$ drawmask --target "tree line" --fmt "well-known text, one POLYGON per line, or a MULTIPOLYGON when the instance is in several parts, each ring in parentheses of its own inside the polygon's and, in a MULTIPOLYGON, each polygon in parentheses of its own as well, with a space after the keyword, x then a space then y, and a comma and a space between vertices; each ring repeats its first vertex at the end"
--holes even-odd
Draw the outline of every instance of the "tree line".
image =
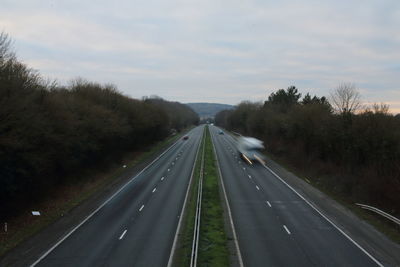
POLYGON ((363 107, 360 100, 360 95, 353 84, 342 84, 331 93, 329 100, 325 97, 312 96, 308 93, 302 98, 297 88, 293 86, 273 92, 264 103, 241 102, 234 110, 227 110, 219 112, 215 118, 215 123, 219 126, 261 139, 269 152, 308 174, 313 175, 314 181, 354 202, 362 202, 380 207, 396 214, 400 214, 400 115, 389 114, 388 106, 383 104, 375 104, 370 107, 363 107))
POLYGON ((12 50, 10 38, 4 32, 0 36, 0 206, 0 217, 9 216, 18 211, 25 203, 45 197, 48 192, 60 185, 75 182, 74 174, 85 168, 102 165, 110 158, 120 156, 128 151, 139 150, 168 136, 172 132, 179 131, 199 121, 198 115, 186 105, 154 97, 137 100, 121 94, 114 85, 104 85, 79 79, 74 80, 67 86, 61 86, 43 79, 40 74, 19 61, 12 50))

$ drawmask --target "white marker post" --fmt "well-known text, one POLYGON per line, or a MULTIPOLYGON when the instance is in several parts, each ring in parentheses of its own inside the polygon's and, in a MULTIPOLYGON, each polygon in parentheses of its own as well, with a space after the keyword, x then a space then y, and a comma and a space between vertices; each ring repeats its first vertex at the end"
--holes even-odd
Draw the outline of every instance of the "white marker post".
POLYGON ((35 216, 40 216, 41 215, 39 211, 32 211, 32 215, 35 216))

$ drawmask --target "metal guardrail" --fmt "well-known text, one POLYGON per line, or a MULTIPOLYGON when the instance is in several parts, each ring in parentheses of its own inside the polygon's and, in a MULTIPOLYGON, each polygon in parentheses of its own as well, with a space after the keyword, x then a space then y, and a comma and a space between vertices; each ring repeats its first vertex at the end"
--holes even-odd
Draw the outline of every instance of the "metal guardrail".
POLYGON ((397 218, 387 213, 382 211, 377 208, 363 204, 358 203, 354 203, 364 209, 366 209, 374 212, 390 220, 399 225, 400 225, 400 219, 397 218))
POLYGON ((232 132, 232 133, 238 136, 242 136, 240 133, 233 131, 232 132))
POLYGON ((193 235, 192 248, 190 264, 190 267, 196 267, 197 265, 198 250, 199 244, 200 229, 201 215, 202 192, 203 186, 202 188, 203 183, 204 169, 205 145, 205 137, 203 140, 203 148, 201 161, 200 170, 200 175, 199 179, 197 196, 196 211, 194 226, 194 231, 193 235))

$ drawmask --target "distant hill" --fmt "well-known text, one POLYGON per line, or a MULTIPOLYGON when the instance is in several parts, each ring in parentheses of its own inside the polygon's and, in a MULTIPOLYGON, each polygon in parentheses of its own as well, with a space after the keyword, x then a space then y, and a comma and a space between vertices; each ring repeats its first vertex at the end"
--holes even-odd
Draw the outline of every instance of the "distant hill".
POLYGON ((234 107, 233 105, 214 103, 186 103, 186 105, 187 105, 193 109, 198 115, 199 113, 200 118, 214 118, 214 117, 219 111, 227 109, 233 109, 234 107))

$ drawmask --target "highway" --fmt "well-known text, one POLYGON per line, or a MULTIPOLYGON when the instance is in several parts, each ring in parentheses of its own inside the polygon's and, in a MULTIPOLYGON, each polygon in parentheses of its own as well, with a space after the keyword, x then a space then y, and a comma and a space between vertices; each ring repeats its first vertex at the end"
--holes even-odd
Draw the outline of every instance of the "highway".
MULTIPOLYGON (((142 171, 132 178, 77 226, 65 233, 64 237, 34 260, 32 266, 168 266, 183 206, 204 127, 200 126, 190 130, 188 140, 179 140, 142 171)), ((229 134, 220 135, 218 127, 210 126, 210 132, 215 148, 236 234, 241 257, 239 266, 384 266, 333 223, 268 167, 262 164, 248 165, 238 157, 235 139, 229 134)))
POLYGON ((95 211, 90 218, 80 224, 70 232, 61 240, 41 256, 33 265, 38 266, 167 266, 170 256, 173 243, 196 155, 203 131, 204 126, 199 126, 190 131, 188 140, 179 140, 164 154, 140 174, 134 177, 115 194, 95 211))
POLYGON ((238 157, 234 138, 228 134, 220 135, 218 127, 210 126, 211 134, 215 147, 232 214, 233 221, 244 266, 364 266, 380 266, 379 262, 346 236, 275 175, 263 165, 257 164, 250 166, 246 164, 238 157))

